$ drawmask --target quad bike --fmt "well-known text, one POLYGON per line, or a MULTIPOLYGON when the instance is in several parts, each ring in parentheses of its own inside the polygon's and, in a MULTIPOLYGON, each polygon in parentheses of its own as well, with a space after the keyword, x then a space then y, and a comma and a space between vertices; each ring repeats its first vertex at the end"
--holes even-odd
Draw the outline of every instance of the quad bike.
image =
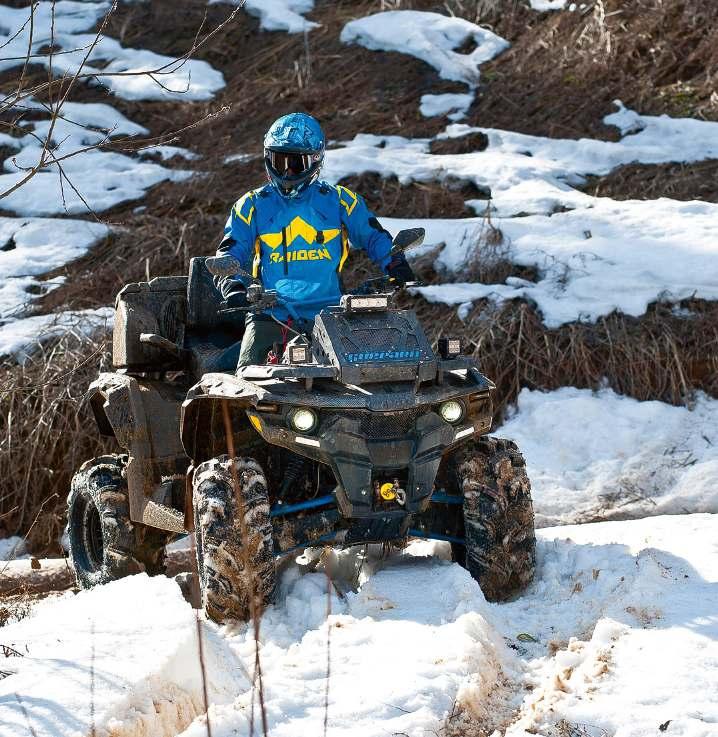
MULTIPOLYGON (((247 311, 265 312, 279 302, 277 295, 251 282, 246 306, 228 308, 212 278, 245 273, 231 256, 192 259, 189 277, 164 277, 126 286, 118 295, 113 340, 113 373, 101 373, 86 395, 102 434, 114 437, 124 452, 87 461, 75 475, 68 501, 70 554, 80 587, 86 588, 140 571, 162 573, 166 543, 194 530, 202 604, 208 616, 219 622, 253 616, 273 598, 277 558, 309 547, 404 543, 414 537, 448 541, 454 557, 477 580, 488 600, 502 600, 520 591, 532 578, 535 562, 535 540, 530 485, 523 459, 514 442, 490 437, 493 386, 455 339, 441 338, 435 351, 412 311, 394 307, 396 291, 386 279, 377 279, 318 314, 313 323, 271 354, 273 363, 235 368, 247 311)), ((400 251, 424 240, 421 228, 398 234, 393 247, 400 251)))

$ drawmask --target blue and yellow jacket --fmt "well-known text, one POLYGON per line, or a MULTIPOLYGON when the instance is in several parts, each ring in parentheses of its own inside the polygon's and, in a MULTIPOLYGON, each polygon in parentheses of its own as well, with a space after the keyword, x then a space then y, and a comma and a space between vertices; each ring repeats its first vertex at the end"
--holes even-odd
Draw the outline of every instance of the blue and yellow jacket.
MULTIPOLYGON (((276 289, 280 298, 290 304, 300 318, 313 319, 322 307, 338 304, 341 294, 340 273, 347 259, 350 247, 363 249, 380 268, 385 270, 390 260, 391 238, 368 209, 363 199, 345 187, 319 181, 312 184, 295 199, 284 198, 269 184, 245 194, 233 207, 225 228, 225 236, 217 252, 228 252, 238 259, 245 269, 260 277, 265 289, 276 289)), ((277 318, 285 320, 289 315, 285 308, 279 306, 272 311, 277 318)))

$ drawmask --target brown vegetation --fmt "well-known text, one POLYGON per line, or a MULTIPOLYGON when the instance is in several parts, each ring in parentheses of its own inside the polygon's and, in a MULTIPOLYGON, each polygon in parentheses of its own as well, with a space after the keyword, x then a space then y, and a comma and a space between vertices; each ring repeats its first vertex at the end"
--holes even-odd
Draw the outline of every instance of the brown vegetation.
POLYGON ((700 0, 596 0, 573 12, 547 13, 527 27, 513 40, 512 48, 482 68, 484 87, 472 109, 471 122, 480 126, 505 128, 531 134, 576 138, 583 136, 610 138, 618 134, 602 124, 602 117, 613 111, 613 100, 621 99, 624 104, 645 114, 666 114, 718 120, 718 95, 715 90, 718 71, 718 28, 715 23, 715 5, 700 0))

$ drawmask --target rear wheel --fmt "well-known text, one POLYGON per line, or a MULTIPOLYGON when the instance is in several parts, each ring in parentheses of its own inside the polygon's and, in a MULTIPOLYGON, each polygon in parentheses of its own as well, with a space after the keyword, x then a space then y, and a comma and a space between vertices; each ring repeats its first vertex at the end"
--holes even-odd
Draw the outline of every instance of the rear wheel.
POLYGON ((462 495, 465 539, 465 545, 453 544, 454 560, 469 571, 474 579, 478 581, 487 600, 500 601, 523 590, 532 580, 535 568, 535 547, 534 514, 525 462, 515 443, 508 440, 485 437, 470 443, 454 452, 448 460, 447 475, 448 492, 462 495))
POLYGON ((164 574, 164 561, 165 545, 173 538, 173 534, 131 522, 129 514, 129 500, 127 486, 123 472, 127 462, 126 455, 109 455, 96 458, 84 464, 73 478, 68 501, 68 530, 70 559, 80 587, 87 588, 121 578, 128 575, 144 571, 151 575, 164 574))
POLYGON ((264 473, 257 462, 249 458, 231 460, 226 455, 201 464, 195 471, 193 485, 193 500, 197 558, 202 604, 207 616, 220 623, 230 620, 244 621, 260 614, 273 596, 276 577, 267 485, 264 473))

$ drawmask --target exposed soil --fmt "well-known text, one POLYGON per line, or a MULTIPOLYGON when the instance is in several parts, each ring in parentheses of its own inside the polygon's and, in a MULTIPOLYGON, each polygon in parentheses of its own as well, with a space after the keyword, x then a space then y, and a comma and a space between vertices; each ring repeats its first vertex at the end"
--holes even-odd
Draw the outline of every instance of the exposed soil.
POLYGON ((656 165, 646 165, 636 164, 620 167, 604 177, 590 177, 582 190, 594 196, 604 196, 620 200, 631 199, 653 199, 664 197, 680 200, 691 200, 698 199, 711 202, 718 202, 718 161, 713 160, 689 164, 675 163, 656 165))
POLYGON ((715 92, 718 69, 718 27, 715 22, 715 5, 701 0, 638 0, 628 3, 621 0, 586 3, 585 9, 574 12, 546 13, 514 39, 512 48, 482 68, 483 88, 470 113, 469 122, 486 127, 506 128, 529 134, 576 138, 586 136, 611 139, 617 137, 617 130, 603 125, 601 118, 614 110, 612 100, 621 99, 624 104, 645 114, 666 114, 718 120, 718 96, 715 92))

